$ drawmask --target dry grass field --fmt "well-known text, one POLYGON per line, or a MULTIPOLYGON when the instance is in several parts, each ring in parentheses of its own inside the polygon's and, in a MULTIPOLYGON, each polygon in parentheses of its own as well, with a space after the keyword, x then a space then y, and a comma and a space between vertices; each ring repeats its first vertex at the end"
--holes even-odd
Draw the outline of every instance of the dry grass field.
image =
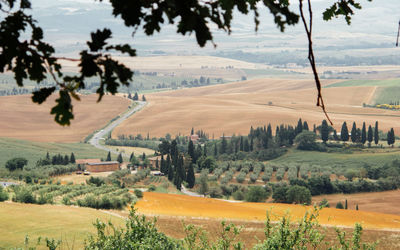
POLYGON ((123 220, 112 215, 104 213, 98 210, 87 208, 67 206, 43 205, 38 205, 15 203, 6 203, 2 202, 0 206, 0 249, 9 249, 14 248, 29 249, 24 247, 25 236, 28 235, 32 246, 34 246, 40 235, 43 243, 45 237, 57 239, 62 239, 64 242, 61 249, 82 249, 84 241, 87 237, 89 233, 94 233, 95 229, 93 225, 97 218, 105 222, 110 220, 118 225, 122 225, 123 220))
POLYGON ((156 152, 155 151, 151 149, 138 147, 120 146, 115 146, 105 145, 106 147, 119 152, 125 153, 129 155, 133 152, 135 156, 140 156, 144 153, 148 156, 152 155, 156 152))
POLYGON ((342 202, 344 205, 346 198, 348 202, 348 208, 355 210, 357 203, 360 211, 378 212, 387 214, 391 214, 400 215, 400 206, 399 208, 400 200, 400 190, 395 190, 393 191, 377 192, 367 193, 345 194, 322 195, 313 197, 313 202, 319 203, 323 198, 327 199, 331 207, 335 207, 338 202, 342 202))
MULTIPOLYGON (((313 80, 259 79, 227 84, 159 93, 155 93, 147 96, 150 103, 145 109, 137 113, 114 130, 113 137, 122 134, 145 134, 149 132, 151 136, 165 136, 166 132, 173 135, 180 134, 188 135, 192 127, 206 131, 211 136, 216 136, 238 134, 247 134, 251 126, 259 126, 270 122, 274 126, 283 123, 295 125, 300 117, 308 121, 309 125, 320 124, 325 117, 320 108, 316 107, 316 90, 313 80)), ((374 126, 375 121, 379 120, 379 128, 386 131, 393 126, 396 132, 400 132, 400 126, 398 122, 400 114, 394 111, 362 107, 362 103, 369 103, 373 98, 377 87, 339 87, 322 89, 329 114, 334 123, 334 127, 339 130, 344 120, 351 124, 355 120, 360 127, 363 121, 374 126)), ((332 81, 325 81, 324 86, 334 82, 332 81)))
POLYGON ((111 170, 110 172, 106 172, 92 173, 89 175, 84 175, 82 174, 78 175, 74 173, 69 174, 65 175, 58 176, 54 178, 55 183, 56 182, 60 180, 61 184, 66 184, 71 182, 75 184, 79 184, 86 183, 86 179, 87 180, 91 177, 106 177, 113 173, 111 170))
MULTIPOLYGON (((149 215, 158 215, 181 216, 201 218, 227 219, 253 221, 265 221, 266 211, 270 211, 272 220, 279 220, 280 217, 288 213, 292 218, 296 220, 302 217, 306 211, 313 207, 287 204, 269 203, 250 203, 246 202, 238 203, 234 203, 208 198, 193 197, 184 195, 153 193, 145 192, 143 199, 136 203, 135 207, 141 213, 149 215)), ((400 230, 400 216, 380 213, 350 210, 343 210, 331 208, 326 208, 320 211, 319 222, 324 225, 352 227, 357 222, 361 223, 364 228, 373 229, 389 229, 400 230)))
POLYGON ((40 142, 77 142, 81 141, 95 130, 102 127, 119 114, 125 111, 132 102, 128 99, 116 96, 104 96, 101 102, 97 103, 98 96, 93 94, 88 96, 82 96, 80 101, 73 101, 75 119, 71 121, 71 126, 62 127, 54 122, 54 116, 50 114, 50 109, 54 106, 56 95, 52 95, 46 102, 40 105, 32 103, 31 95, 11 96, 4 96, 0 97, 0 111, 1 115, 0 124, 0 136, 40 142))

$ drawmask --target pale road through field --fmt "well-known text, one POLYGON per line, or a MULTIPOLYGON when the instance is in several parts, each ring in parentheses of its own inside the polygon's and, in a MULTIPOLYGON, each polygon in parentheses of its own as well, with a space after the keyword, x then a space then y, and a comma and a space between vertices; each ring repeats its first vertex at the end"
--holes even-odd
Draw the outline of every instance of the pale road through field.
MULTIPOLYGON (((94 134, 93 136, 89 141, 90 144, 99 149, 105 150, 115 154, 121 153, 117 151, 106 147, 100 144, 100 140, 104 140, 104 137, 109 133, 116 127, 132 115, 143 108, 147 103, 147 102, 140 101, 136 101, 137 105, 133 108, 126 112, 120 117, 99 131, 94 134)), ((123 158, 124 157, 129 157, 129 155, 122 153, 123 158)))

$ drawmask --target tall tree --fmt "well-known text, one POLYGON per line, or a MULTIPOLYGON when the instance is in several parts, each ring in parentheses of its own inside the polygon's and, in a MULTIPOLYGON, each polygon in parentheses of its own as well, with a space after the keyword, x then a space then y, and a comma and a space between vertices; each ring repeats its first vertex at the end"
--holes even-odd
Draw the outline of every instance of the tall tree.
POLYGON ((165 175, 167 171, 166 169, 165 166, 166 165, 164 159, 164 155, 161 155, 160 166, 160 172, 164 173, 165 175))
POLYGON ((365 122, 363 122, 363 125, 361 135, 361 143, 364 144, 365 144, 367 139, 366 126, 365 122))
POLYGON ((296 135, 302 132, 303 128, 303 123, 301 119, 301 117, 298 121, 298 123, 295 130, 296 134, 296 135))
POLYGON ((70 163, 74 163, 72 164, 76 163, 76 160, 73 152, 72 151, 70 158, 70 163))
POLYGON ((378 121, 376 121, 374 131, 374 139, 375 145, 378 145, 379 141, 379 132, 378 125, 378 121))
POLYGON ((373 131, 371 125, 369 125, 368 129, 368 133, 367 137, 368 141, 368 146, 370 147, 373 140, 373 131))
POLYGON ((394 130, 392 127, 390 131, 388 131, 387 136, 387 141, 388 145, 392 145, 392 148, 395 142, 395 135, 394 130))
POLYGON ((142 95, 142 101, 145 102, 146 102, 146 98, 145 95, 142 95))
POLYGON ((225 154, 227 150, 227 141, 223 133, 221 144, 220 153, 221 154, 225 154))
POLYGON ((353 124, 351 132, 351 140, 353 143, 357 142, 357 131, 356 124, 354 121, 353 124))
POLYGON ((111 161, 111 155, 110 151, 109 151, 106 158, 106 161, 111 161))
POLYGON ((329 137, 329 126, 326 120, 323 120, 321 126, 321 138, 324 143, 326 143, 328 141, 329 137))
POLYGON ((123 161, 122 155, 120 152, 117 158, 117 161, 120 163, 124 162, 123 161))
POLYGON ((304 121, 303 126, 303 130, 305 130, 309 131, 309 127, 307 121, 304 121))
POLYGON ((349 140, 349 135, 348 131, 347 124, 345 121, 342 125, 341 132, 341 140, 345 142, 349 140))
POLYGON ((192 140, 190 139, 188 146, 188 153, 191 158, 193 163, 196 163, 197 158, 196 160, 196 158, 194 145, 192 140))
POLYGON ((188 170, 186 176, 186 182, 188 183, 188 187, 190 188, 193 188, 195 184, 195 179, 194 168, 194 164, 190 164, 188 168, 188 170))
POLYGON ((139 99, 138 93, 136 91, 135 94, 133 98, 133 100, 138 101, 139 99))
POLYGON ((133 156, 134 158, 134 153, 132 152, 130 156, 129 160, 131 163, 133 156))
POLYGON ((192 127, 191 131, 191 135, 194 135, 194 128, 192 127))
POLYGON ((272 129, 271 124, 268 124, 267 131, 267 137, 270 139, 272 139, 272 129))

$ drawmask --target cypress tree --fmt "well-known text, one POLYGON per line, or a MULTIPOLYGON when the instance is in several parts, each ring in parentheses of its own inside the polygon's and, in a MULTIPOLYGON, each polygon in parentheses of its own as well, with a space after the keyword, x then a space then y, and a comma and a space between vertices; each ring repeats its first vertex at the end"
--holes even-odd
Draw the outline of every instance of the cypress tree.
POLYGON ((346 198, 345 203, 345 208, 347 211, 348 207, 348 202, 346 198))
POLYGON ((392 143, 392 147, 394 145, 395 141, 395 133, 393 128, 391 128, 391 133, 392 143))
POLYGON ((111 161, 111 155, 110 151, 109 151, 106 158, 106 161, 111 161))
POLYGON ((139 99, 138 94, 136 91, 135 94, 133 98, 133 100, 138 101, 139 99))
POLYGON ((246 139, 245 137, 244 142, 243 148, 244 152, 249 152, 250 150, 250 148, 249 143, 247 137, 246 139))
POLYGON ((160 168, 158 159, 157 157, 155 166, 156 170, 160 170, 160 168))
POLYGON ((303 130, 309 131, 309 127, 307 121, 304 121, 303 128, 303 130))
POLYGON ((146 100, 145 96, 143 94, 142 96, 142 101, 145 102, 146 100))
POLYGON ((244 151, 244 147, 243 136, 240 136, 240 142, 239 145, 240 143, 239 148, 240 151, 244 151))
POLYGON ((254 143, 253 138, 252 136, 250 140, 250 145, 249 150, 251 153, 254 149, 254 143))
POLYGON ((316 133, 316 125, 314 123, 313 128, 313 132, 316 133))
POLYGON ((321 138, 324 143, 326 143, 328 141, 329 135, 329 128, 328 124, 326 120, 323 120, 321 126, 321 138))
POLYGON ((188 187, 191 188, 193 188, 195 184, 195 178, 194 169, 193 165, 195 164, 190 164, 186 177, 186 182, 188 183, 188 187))
POLYGON ((349 135, 348 131, 347 124, 345 121, 342 125, 341 132, 341 140, 344 141, 348 141, 349 139, 349 135))
POLYGON ((70 158, 70 163, 74 163, 72 164, 76 163, 75 157, 73 152, 72 151, 70 158))
POLYGON ((361 143, 364 144, 365 144, 365 143, 367 139, 366 126, 365 122, 363 122, 363 125, 361 135, 361 143))
POLYGON ((170 155, 168 154, 166 159, 165 166, 166 173, 164 174, 167 174, 169 177, 169 173, 171 168, 171 162, 170 155))
POLYGON ((379 133, 378 126, 378 122, 377 120, 375 124, 374 135, 374 141, 377 146, 379 142, 379 133))
POLYGON ((373 131, 371 125, 369 125, 368 130, 368 134, 367 139, 368 137, 368 146, 370 147, 373 140, 373 131))
POLYGON ((204 144, 203 155, 206 156, 208 155, 208 153, 207 150, 208 152, 207 148, 207 144, 204 144))
POLYGON ((164 157, 165 156, 161 155, 160 169, 160 173, 161 172, 165 174, 166 173, 165 164, 164 157))
POLYGON ((357 131, 356 124, 354 121, 353 124, 351 132, 351 140, 354 144, 357 140, 357 131))
POLYGON ((143 151, 142 158, 143 162, 146 158, 146 155, 143 151))
POLYGON ((214 146, 214 156, 217 157, 218 153, 217 144, 215 141, 214 146))
POLYGON ((295 129, 296 135, 301 133, 303 129, 303 123, 301 119, 301 117, 298 121, 298 123, 295 129))
POLYGON ((66 155, 64 156, 63 165, 65 165, 69 164, 70 160, 69 162, 69 158, 68 155, 66 155))
POLYGON ((49 152, 47 152, 46 157, 47 160, 50 161, 50 157, 49 152))
POLYGON ((203 152, 202 148, 200 144, 199 143, 196 149, 195 153, 196 163, 197 161, 200 157, 201 157, 203 152))
POLYGON ((192 162, 195 163, 196 163, 195 151, 194 150, 194 145, 192 141, 193 140, 190 140, 188 146, 188 153, 191 158, 192 158, 192 162))
POLYGON ((227 147, 227 142, 225 137, 223 133, 221 145, 220 152, 222 154, 226 153, 227 147))
POLYGON ((122 155, 120 152, 117 158, 117 161, 120 163, 124 162, 123 161, 122 155))
POLYGON ((171 181, 174 179, 174 167, 170 164, 169 163, 168 170, 168 180, 171 181))
POLYGON ((358 204, 356 204, 356 209, 358 212, 359 209, 358 204))
POLYGON ((131 162, 134 156, 134 155, 133 151, 130 156, 129 161, 131 162))
POLYGON ((191 135, 194 135, 194 128, 192 127, 191 131, 191 135))
POLYGON ((267 131, 267 137, 270 139, 272 139, 272 129, 271 124, 268 124, 267 131))
POLYGON ((333 137, 335 141, 338 141, 339 139, 337 135, 337 133, 336 128, 333 133, 333 137))

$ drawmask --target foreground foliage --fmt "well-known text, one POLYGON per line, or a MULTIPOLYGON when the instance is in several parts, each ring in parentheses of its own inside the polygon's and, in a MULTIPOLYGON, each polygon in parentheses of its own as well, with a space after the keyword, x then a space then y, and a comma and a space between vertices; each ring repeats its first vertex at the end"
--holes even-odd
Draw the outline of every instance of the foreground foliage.
MULTIPOLYGON (((211 240, 208 232, 201 228, 193 225, 183 225, 185 236, 183 240, 173 239, 158 231, 155 225, 157 219, 149 220, 144 216, 140 216, 136 214, 136 210, 132 207, 124 228, 118 228, 110 222, 106 223, 97 220, 94 224, 97 231, 96 235, 89 236, 85 242, 85 249, 171 249, 216 250, 239 249, 249 249, 238 239, 243 228, 227 222, 221 222, 221 227, 216 240, 211 240)), ((265 239, 260 241, 252 248, 257 250, 262 249, 369 249, 375 249, 378 242, 370 243, 366 243, 362 241, 362 225, 356 224, 351 237, 347 236, 341 229, 336 228, 337 242, 329 242, 325 239, 326 235, 326 230, 318 222, 319 211, 324 208, 314 207, 314 210, 308 211, 305 214, 299 221, 295 222, 291 221, 290 215, 283 216, 280 221, 276 223, 271 221, 271 213, 267 211, 264 231, 265 239)), ((46 238, 46 244, 49 249, 55 249, 62 246, 64 242, 46 238)))

